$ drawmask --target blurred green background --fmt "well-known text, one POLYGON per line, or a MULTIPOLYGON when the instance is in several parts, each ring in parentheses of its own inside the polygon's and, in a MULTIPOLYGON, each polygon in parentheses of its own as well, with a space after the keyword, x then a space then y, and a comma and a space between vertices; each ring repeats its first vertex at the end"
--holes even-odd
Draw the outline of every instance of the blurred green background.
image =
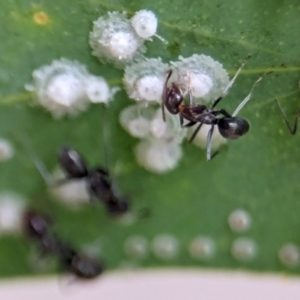
MULTIPOLYGON (((56 228, 60 235, 81 247, 97 239, 101 240, 101 256, 109 268, 117 268, 125 261, 135 261, 127 256, 123 248, 125 239, 132 235, 141 235, 150 240, 159 233, 171 233, 177 238, 180 246, 180 252, 176 259, 165 262, 152 255, 136 263, 141 267, 158 266, 181 266, 227 268, 239 268, 268 271, 300 272, 300 267, 289 269, 283 266, 278 259, 278 251, 281 246, 290 242, 300 246, 300 206, 299 135, 291 137, 273 101, 277 97, 289 117, 293 120, 298 109, 300 94, 298 86, 300 71, 299 40, 300 16, 300 5, 298 0, 243 0, 162 1, 84 0, 1 0, 0 9, 0 137, 8 139, 14 145, 16 152, 14 158, 0 164, 0 191, 13 191, 27 198, 31 205, 54 215, 57 220, 56 228), (152 42, 147 42, 147 57, 161 57, 166 62, 177 59, 178 55, 189 56, 195 53, 208 55, 221 62, 232 76, 248 54, 252 57, 221 106, 232 112, 248 93, 253 83, 264 71, 275 71, 258 85, 251 100, 239 115, 251 122, 251 131, 238 141, 233 141, 211 162, 206 161, 204 151, 190 145, 184 144, 184 156, 176 170, 164 175, 151 174, 137 165, 132 150, 137 141, 126 133, 117 122, 120 110, 132 103, 123 91, 117 94, 107 115, 102 105, 96 105, 76 118, 53 119, 51 115, 41 108, 30 105, 31 95, 24 90, 24 84, 31 81, 32 70, 61 57, 77 60, 86 65, 91 73, 105 77, 112 86, 121 84, 122 72, 108 65, 102 65, 92 56, 88 43, 88 34, 92 27, 92 22, 109 11, 126 11, 130 17, 139 9, 149 9, 155 12, 159 20, 158 33, 169 41, 168 46, 156 39, 152 42), (152 212, 152 216, 138 221, 129 226, 108 217, 100 204, 97 208, 88 206, 75 211, 59 203, 48 193, 47 188, 27 152, 16 139, 14 133, 18 132, 28 138, 32 146, 50 170, 57 165, 56 150, 63 144, 69 144, 82 153, 91 165, 104 164, 102 126, 107 126, 110 131, 109 147, 112 167, 119 163, 122 167, 117 178, 120 189, 130 196, 134 211, 147 206, 152 212), (214 239, 216 246, 216 255, 210 260, 205 262, 197 261, 190 257, 187 249, 190 242, 196 235, 207 235, 214 239), (233 240, 240 236, 251 237, 258 245, 258 254, 252 261, 242 263, 233 258, 230 251, 233 240), (236 208, 244 208, 252 217, 252 227, 244 234, 232 233, 227 222, 228 215, 236 208), (45 24, 38 24, 33 17, 43 11, 49 19, 45 24)), ((35 274, 28 261, 32 248, 26 238, 0 236, 0 277, 35 274)))

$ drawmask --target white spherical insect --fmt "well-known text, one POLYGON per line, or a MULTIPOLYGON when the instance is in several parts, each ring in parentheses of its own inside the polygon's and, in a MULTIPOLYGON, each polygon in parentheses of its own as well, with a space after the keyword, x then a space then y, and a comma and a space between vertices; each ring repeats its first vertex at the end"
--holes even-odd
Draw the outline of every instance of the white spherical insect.
POLYGON ((282 264, 288 267, 294 267, 298 265, 299 265, 300 257, 300 252, 299 247, 295 245, 290 243, 291 244, 287 244, 281 247, 278 253, 279 260, 280 260, 282 264))
POLYGON ((189 248, 189 252, 192 257, 196 259, 205 260, 207 260, 213 257, 215 253, 215 245, 214 241, 210 238, 205 236, 198 236, 191 241, 189 248))
POLYGON ((144 40, 138 36, 132 27, 130 21, 128 20, 125 12, 121 13, 117 12, 108 12, 108 14, 99 18, 99 19, 93 22, 93 30, 90 34, 89 43, 93 50, 92 54, 98 58, 103 63, 111 63, 120 68, 138 58, 142 56, 142 54, 147 49, 143 45, 144 40))
POLYGON ((141 60, 126 67, 123 79, 126 91, 129 97, 137 101, 152 101, 160 103, 162 97, 166 74, 168 69, 168 65, 163 63, 160 58, 150 58, 141 60))
POLYGON ((146 107, 137 103, 136 105, 132 105, 126 108, 121 112, 119 117, 120 123, 125 130, 133 136, 139 138, 144 138, 150 135, 150 123, 155 114, 155 109, 151 107, 146 107))
POLYGON ((233 242, 231 250, 232 254, 237 260, 244 261, 251 261, 257 254, 257 245, 254 240, 253 240, 249 238, 238 238, 233 242))
POLYGON ((173 259, 178 255, 179 251, 179 245, 177 240, 173 235, 165 234, 161 234, 156 236, 155 236, 152 242, 152 250, 155 255, 159 258, 165 260, 169 260, 173 259))
POLYGON ((166 112, 166 122, 163 121, 161 108, 155 109, 151 106, 146 106, 142 104, 135 104, 137 105, 132 105, 124 109, 120 114, 119 120, 123 128, 133 136, 139 138, 152 138, 165 140, 167 142, 172 142, 180 144, 186 135, 187 134, 187 130, 181 128, 179 118, 166 112))
POLYGON ((164 139, 165 141, 172 142, 179 144, 183 141, 184 138, 187 134, 187 130, 181 127, 180 122, 178 116, 173 115, 166 111, 165 113, 166 117, 166 122, 164 122, 162 115, 162 111, 160 107, 156 112, 153 119, 151 120, 150 125, 150 131, 153 137, 156 138, 160 139, 164 139))
POLYGON ((185 95, 190 94, 193 100, 198 100, 199 103, 206 103, 210 101, 216 100, 222 93, 225 88, 229 82, 229 77, 227 72, 220 63, 208 56, 195 54, 190 57, 185 58, 179 55, 179 61, 175 62, 171 62, 177 75, 177 79, 176 83, 178 84, 185 95))
POLYGON ((156 34, 157 28, 157 19, 155 15, 152 11, 146 10, 141 10, 137 12, 136 12, 134 16, 132 17, 131 22, 132 25, 134 29, 139 36, 144 39, 147 39, 151 37, 156 34))
POLYGON ((182 156, 182 150, 180 145, 176 143, 166 141, 162 139, 156 139, 152 138, 152 139, 143 140, 136 146, 135 151, 136 158, 138 163, 146 169, 151 172, 158 173, 164 173, 172 170, 176 168, 182 156))
POLYGON ((12 146, 9 141, 8 141, 4 139, 0 138, 0 162, 3 161, 9 160, 14 154, 14 150, 12 146))
POLYGON ((152 40, 150 37, 155 36, 160 39, 160 40, 166 44, 168 43, 165 39, 160 36, 156 34, 157 28, 157 22, 158 24, 157 18, 153 12, 148 10, 141 10, 137 12, 136 12, 134 16, 132 17, 131 22, 132 25, 137 35, 144 39, 152 40))
POLYGON ((105 79, 99 76, 95 76, 91 75, 85 79, 85 87, 88 99, 93 103, 108 103, 109 101, 112 97, 112 93, 105 79))
POLYGON ((248 230, 250 227, 252 222, 251 217, 249 214, 249 213, 242 209, 237 209, 230 214, 228 220, 229 225, 232 231, 237 232, 242 232, 248 230))
POLYGON ((22 220, 25 207, 27 201, 22 197, 14 193, 10 192, 4 192, 0 194, 0 234, 14 234, 20 232, 22 229, 22 220))
MULTIPOLYGON (((207 145, 207 139, 208 133, 211 128, 211 125, 203 124, 201 128, 193 141, 193 144, 201 148, 202 149, 206 149, 207 145)), ((213 150, 217 150, 225 144, 227 144, 227 139, 221 136, 217 126, 215 126, 214 131, 212 137, 212 148, 213 150)), ((191 135, 195 129, 196 128, 191 128, 189 131, 191 135)))
MULTIPOLYGON (((82 179, 78 179, 76 180, 72 180, 61 185, 54 185, 50 186, 50 192, 59 200, 71 207, 76 208, 83 204, 87 204, 90 200, 90 196, 87 190, 87 184, 86 180, 82 179)), ((53 179, 52 177, 53 182, 60 179, 66 177, 63 171, 57 168, 53 173, 53 179)))

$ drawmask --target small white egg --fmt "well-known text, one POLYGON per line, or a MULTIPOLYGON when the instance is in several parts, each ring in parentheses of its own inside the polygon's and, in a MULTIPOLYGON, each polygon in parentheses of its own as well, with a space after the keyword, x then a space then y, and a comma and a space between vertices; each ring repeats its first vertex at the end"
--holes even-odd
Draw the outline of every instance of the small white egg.
POLYGON ((192 257, 196 259, 202 260, 206 260, 210 259, 214 256, 215 252, 215 245, 214 241, 210 238, 205 236, 198 236, 191 241, 189 248, 189 252, 192 257))
POLYGON ((249 229, 251 225, 252 222, 251 217, 249 214, 249 213, 242 209, 238 209, 236 210, 235 210, 229 215, 228 220, 229 225, 232 231, 237 232, 243 232, 249 229))
POLYGON ((253 260, 257 254, 257 245, 254 240, 253 240, 249 238, 238 238, 233 242, 231 250, 233 256, 238 260, 247 262, 253 260))
POLYGON ((166 260, 171 260, 177 257, 177 256, 179 252, 179 245, 177 240, 173 235, 165 234, 162 234, 155 236, 152 242, 152 250, 155 255, 156 256, 161 259, 166 260))
POLYGON ((127 255, 131 256, 133 258, 137 259, 141 259, 145 258, 148 254, 149 250, 148 247, 149 247, 147 239, 141 236, 131 236, 127 238, 124 245, 124 251, 125 251, 127 255))
POLYGON ((298 264, 299 266, 300 254, 299 247, 291 243, 290 243, 283 246, 279 249, 278 256, 282 264, 288 267, 296 267, 298 264))

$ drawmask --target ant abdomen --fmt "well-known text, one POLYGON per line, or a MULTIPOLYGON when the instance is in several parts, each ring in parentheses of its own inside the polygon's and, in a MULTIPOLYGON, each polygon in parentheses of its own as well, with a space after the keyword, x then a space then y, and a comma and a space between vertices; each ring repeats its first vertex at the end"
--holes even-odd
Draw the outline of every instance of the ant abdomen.
POLYGON ((220 133, 224 138, 229 139, 237 139, 242 136, 248 132, 250 127, 249 123, 245 120, 241 118, 235 117, 223 117, 218 120, 218 128, 220 133))
POLYGON ((111 215, 117 216, 121 215, 129 211, 129 205, 128 201, 124 200, 119 200, 117 201, 113 199, 111 199, 111 200, 107 202, 107 209, 108 213, 113 214, 111 215))
POLYGON ((63 264, 65 269, 79 278, 84 279, 92 279, 96 277, 102 273, 104 269, 102 264, 91 258, 80 253, 76 253, 76 252, 71 250, 68 256, 70 256, 62 260, 62 264, 63 264))

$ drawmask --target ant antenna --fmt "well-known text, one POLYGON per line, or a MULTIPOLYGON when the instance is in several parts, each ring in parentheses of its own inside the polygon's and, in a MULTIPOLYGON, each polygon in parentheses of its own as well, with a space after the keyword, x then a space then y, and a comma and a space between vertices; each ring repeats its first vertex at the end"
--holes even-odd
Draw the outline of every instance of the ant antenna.
MULTIPOLYGON (((110 132, 109 127, 105 125, 104 127, 103 125, 103 144, 104 154, 105 166, 105 170, 108 175, 110 178, 111 183, 113 191, 118 195, 120 194, 120 192, 118 188, 116 175, 115 174, 115 166, 113 171, 112 169, 111 158, 110 152, 110 148, 112 147, 109 147, 110 143, 108 142, 111 140, 110 137, 110 132)), ((106 119, 104 123, 107 124, 106 119)), ((107 114, 104 115, 107 116, 107 114)))
POLYGON ((28 138, 26 138, 18 132, 14 132, 15 137, 16 137, 23 146, 30 156, 34 163, 38 171, 46 183, 50 185, 53 181, 52 177, 48 171, 45 165, 39 158, 36 154, 31 145, 28 138))
POLYGON ((300 109, 299 109, 296 119, 295 119, 293 127, 292 128, 288 120, 287 119, 287 118, 282 109, 282 108, 279 103, 277 99, 275 99, 275 103, 276 102, 279 109, 282 115, 289 130, 292 135, 295 135, 297 131, 298 118, 300 114, 300 109))
POLYGON ((247 62, 251 57, 251 55, 250 55, 246 57, 246 58, 241 65, 234 76, 228 84, 221 95, 213 104, 211 108, 214 108, 224 97, 227 93, 228 91, 232 86, 237 77, 241 71, 244 67, 247 62))
POLYGON ((162 104, 161 103, 162 107, 162 111, 163 121, 166 122, 165 110, 166 92, 167 88, 167 84, 173 72, 174 71, 170 70, 167 73, 167 78, 164 85, 163 95, 162 104))
POLYGON ((108 130, 106 126, 104 126, 103 129, 103 139, 104 143, 103 144, 104 154, 105 168, 107 172, 110 168, 110 156, 108 146, 108 140, 109 134, 108 130))
POLYGON ((261 81, 263 77, 273 72, 268 72, 264 74, 256 80, 251 89, 250 92, 242 102, 241 102, 232 115, 232 117, 235 117, 239 112, 245 105, 250 99, 253 91, 256 85, 261 81))

